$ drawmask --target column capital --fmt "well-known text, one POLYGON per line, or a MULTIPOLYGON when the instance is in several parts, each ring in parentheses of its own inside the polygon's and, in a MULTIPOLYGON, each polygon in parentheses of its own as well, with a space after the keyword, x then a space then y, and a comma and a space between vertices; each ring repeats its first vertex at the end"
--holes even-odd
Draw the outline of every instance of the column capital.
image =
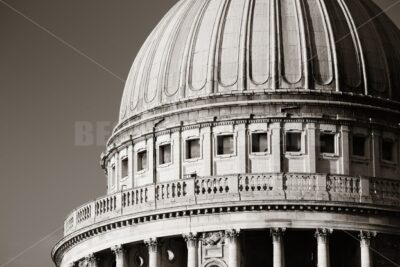
POLYGON ((323 228, 322 228, 317 228, 315 233, 315 237, 328 237, 331 233, 332 235, 333 229, 323 228))
POLYGON ((68 264, 68 267, 75 267, 75 262, 72 262, 68 264))
POLYGON ((122 255, 123 252, 125 252, 125 248, 121 245, 116 245, 112 247, 111 246, 111 251, 117 256, 122 255))
POLYGON ((270 235, 273 237, 279 237, 283 235, 284 235, 284 234, 286 230, 286 228, 285 228, 273 227, 275 228, 271 228, 270 231, 270 235))
POLYGON ((195 247, 199 238, 198 239, 198 235, 197 233, 193 233, 191 232, 187 234, 183 234, 182 236, 186 242, 188 247, 195 247))
POLYGON ((225 236, 230 242, 235 240, 239 237, 240 231, 240 229, 229 229, 231 230, 226 230, 225 232, 225 236))
POLYGON ((151 239, 144 240, 145 245, 148 247, 150 253, 151 252, 157 252, 159 244, 158 240, 156 239, 158 238, 149 238, 151 239))
POLYGON ((376 237, 377 233, 378 232, 370 231, 360 231, 359 237, 361 240, 360 242, 361 246, 370 246, 370 242, 372 238, 376 237))

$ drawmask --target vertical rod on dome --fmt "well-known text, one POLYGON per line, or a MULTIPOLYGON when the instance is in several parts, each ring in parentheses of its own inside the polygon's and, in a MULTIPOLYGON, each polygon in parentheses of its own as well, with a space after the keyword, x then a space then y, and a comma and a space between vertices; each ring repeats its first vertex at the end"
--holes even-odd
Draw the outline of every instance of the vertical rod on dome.
POLYGON ((156 130, 157 126, 165 120, 165 118, 163 118, 161 119, 155 123, 154 124, 152 134, 153 154, 153 184, 156 184, 157 182, 157 162, 156 145, 156 130))
POLYGON ((183 159, 182 155, 183 153, 183 146, 185 145, 182 140, 182 133, 183 121, 180 122, 179 133, 179 138, 178 142, 179 148, 179 179, 183 179, 183 163, 182 165, 183 159))

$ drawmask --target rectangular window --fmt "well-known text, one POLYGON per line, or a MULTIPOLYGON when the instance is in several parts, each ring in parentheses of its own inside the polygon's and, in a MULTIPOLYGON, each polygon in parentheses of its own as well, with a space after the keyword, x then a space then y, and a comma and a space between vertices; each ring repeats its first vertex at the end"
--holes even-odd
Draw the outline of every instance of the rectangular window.
POLYGON ((289 152, 300 152, 301 150, 301 133, 299 132, 287 132, 286 135, 286 151, 289 152))
POLYGON ((353 136, 352 141, 352 151, 354 156, 359 156, 364 157, 366 153, 365 152, 366 137, 362 136, 353 136))
POLYGON ((323 153, 327 153, 334 154, 335 152, 335 134, 331 133, 321 133, 320 136, 320 152, 323 153))
POLYGON ((121 164, 121 168, 122 178, 127 177, 128 175, 128 159, 127 157, 123 159, 122 158, 121 164))
POLYGON ((394 148, 393 150, 394 144, 392 140, 383 139, 385 140, 382 140, 382 160, 389 161, 394 161, 394 154, 393 156, 394 148))
POLYGON ((147 151, 145 150, 137 153, 137 170, 140 171, 145 170, 147 167, 147 151))
POLYGON ((160 165, 168 163, 172 162, 171 161, 171 144, 166 144, 164 145, 160 145, 159 148, 159 163, 160 165))
POLYGON ((186 159, 189 159, 200 158, 200 139, 189 139, 191 140, 186 140, 186 159))
POLYGON ((217 137, 217 154, 220 155, 224 155, 233 154, 234 152, 234 144, 233 139, 234 141, 233 135, 222 135, 217 137))
POLYGON ((252 141, 252 153, 267 152, 268 152, 268 134, 266 133, 254 133, 251 135, 252 141))
POLYGON ((115 165, 112 165, 111 170, 111 185, 114 185, 115 184, 116 176, 116 170, 115 165))

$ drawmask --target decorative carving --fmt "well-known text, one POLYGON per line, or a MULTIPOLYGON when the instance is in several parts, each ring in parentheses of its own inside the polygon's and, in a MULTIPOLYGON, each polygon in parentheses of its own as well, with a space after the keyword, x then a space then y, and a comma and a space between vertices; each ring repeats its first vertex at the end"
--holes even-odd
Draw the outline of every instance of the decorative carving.
POLYGON ((328 240, 329 236, 333 231, 333 229, 322 228, 318 228, 317 230, 316 228, 315 237, 319 240, 317 241, 322 242, 326 243, 328 240))
POLYGON ((202 240, 202 244, 206 246, 208 245, 210 246, 214 246, 220 244, 224 244, 225 240, 225 235, 223 231, 217 231, 219 232, 215 232, 203 233, 202 240))
POLYGON ((155 238, 151 238, 144 241, 145 244, 148 248, 149 252, 157 252, 159 244, 158 240, 155 238))
POLYGON ((115 245, 117 246, 113 246, 111 249, 112 252, 117 256, 121 256, 125 250, 122 245, 115 245))
POLYGON ((230 230, 226 230, 225 232, 225 236, 230 242, 234 241, 239 237, 240 231, 239 229, 232 229, 230 230))
POLYGON ((370 242, 372 238, 376 237, 377 233, 377 232, 364 231, 360 231, 359 238, 360 236, 361 242, 361 246, 370 246, 370 242))
POLYGON ((97 263, 98 257, 97 259, 93 253, 91 254, 89 254, 85 259, 85 264, 87 264, 83 266, 88 266, 89 263, 89 267, 91 265, 95 265, 97 263))
POLYGON ((183 237, 187 244, 188 248, 191 247, 195 247, 197 244, 198 236, 197 238, 197 233, 193 233, 191 232, 187 234, 182 235, 184 236, 183 237))
POLYGON ((274 238, 279 238, 283 236, 281 235, 284 235, 285 230, 286 232, 286 228, 271 228, 270 231, 271 236, 274 238))
POLYGON ((318 236, 329 236, 333 231, 333 229, 321 228, 319 228, 317 229, 316 230, 315 236, 317 237, 318 236))

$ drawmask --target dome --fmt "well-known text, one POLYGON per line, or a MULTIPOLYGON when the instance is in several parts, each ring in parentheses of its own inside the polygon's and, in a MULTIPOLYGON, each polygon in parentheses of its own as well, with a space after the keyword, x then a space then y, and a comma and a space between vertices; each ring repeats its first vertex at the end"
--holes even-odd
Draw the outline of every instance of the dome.
POLYGON ((130 71, 124 90, 120 111, 120 123, 139 115, 159 107, 201 98, 221 95, 262 93, 267 94, 280 94, 292 91, 313 94, 344 94, 376 97, 382 99, 399 100, 400 96, 399 86, 400 77, 395 71, 400 62, 399 48, 400 44, 400 32, 385 14, 370 0, 364 1, 342 0, 306 0, 302 1, 284 0, 275 1, 269 0, 180 0, 169 12, 150 35, 140 51, 130 71))
POLYGON ((395 70, 400 62, 400 34, 396 27, 371 0, 181 0, 167 14, 148 38, 132 66, 122 99, 119 124, 108 141, 100 162, 107 179, 107 194, 74 209, 64 221, 64 237, 53 249, 53 259, 58 267, 92 266, 205 267, 285 266, 364 266, 387 266, 387 261, 400 262, 400 115, 400 77, 395 70), (370 254, 371 244, 380 254, 370 254))

